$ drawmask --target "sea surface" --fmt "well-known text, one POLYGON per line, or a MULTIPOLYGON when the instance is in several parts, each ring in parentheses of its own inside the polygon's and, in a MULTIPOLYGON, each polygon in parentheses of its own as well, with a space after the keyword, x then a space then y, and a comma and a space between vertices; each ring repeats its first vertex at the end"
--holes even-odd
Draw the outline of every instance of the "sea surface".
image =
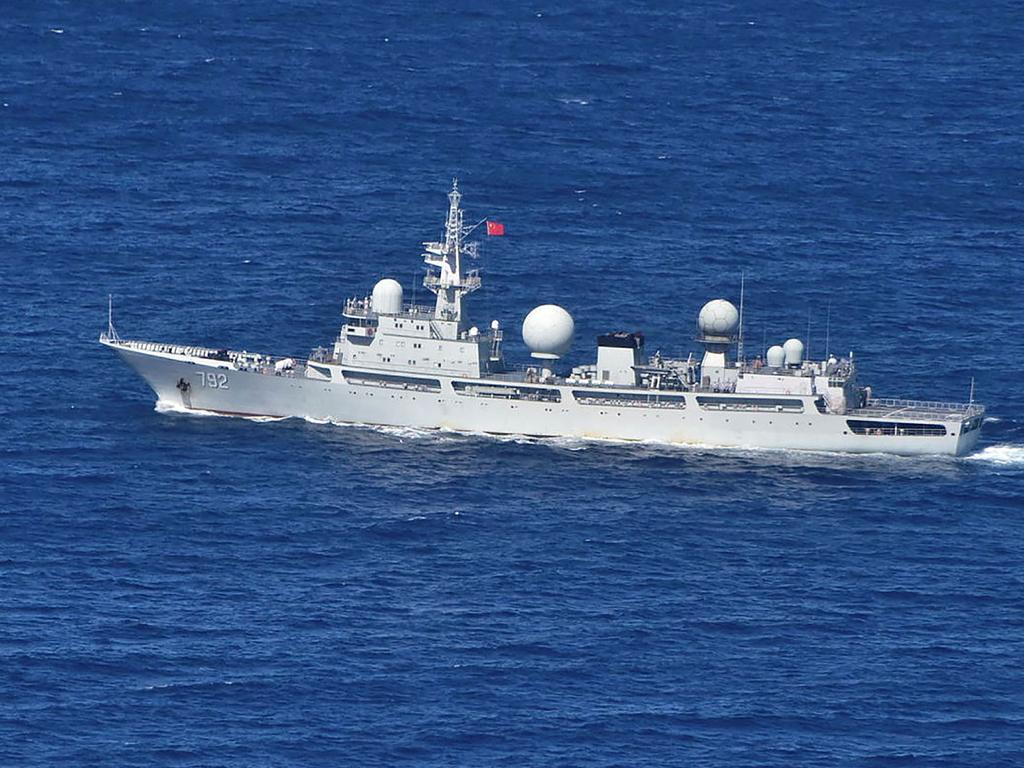
POLYGON ((1022 766, 1024 759, 1024 9, 1019 2, 567 3, 81 2, 0 3, 0 298, 3 308, 0 416, 0 766, 1022 766), (440 237, 450 179, 459 178, 469 216, 503 221, 508 234, 482 244, 484 287, 468 305, 480 325, 503 320, 511 359, 526 361, 518 324, 533 305, 558 302, 575 314, 578 335, 567 365, 592 361, 597 332, 644 329, 650 350, 685 356, 704 300, 737 296, 745 272, 747 347, 810 335, 811 355, 852 353, 876 395, 966 401, 972 388, 989 410, 978 452, 963 458, 906 458, 554 440, 181 415, 157 407, 147 386, 98 343, 112 293, 116 328, 127 337, 300 355, 336 337, 342 303, 387 274, 412 287, 422 276, 420 241, 440 237))

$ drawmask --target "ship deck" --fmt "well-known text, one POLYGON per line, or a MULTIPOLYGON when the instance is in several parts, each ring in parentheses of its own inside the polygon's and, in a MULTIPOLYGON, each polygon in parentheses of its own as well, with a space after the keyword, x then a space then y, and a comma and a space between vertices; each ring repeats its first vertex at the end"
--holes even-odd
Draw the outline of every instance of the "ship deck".
POLYGON ((875 419, 898 420, 912 419, 918 420, 961 421, 972 417, 984 415, 984 406, 970 403, 955 403, 896 399, 872 398, 865 407, 849 410, 846 415, 852 417, 866 417, 875 419))

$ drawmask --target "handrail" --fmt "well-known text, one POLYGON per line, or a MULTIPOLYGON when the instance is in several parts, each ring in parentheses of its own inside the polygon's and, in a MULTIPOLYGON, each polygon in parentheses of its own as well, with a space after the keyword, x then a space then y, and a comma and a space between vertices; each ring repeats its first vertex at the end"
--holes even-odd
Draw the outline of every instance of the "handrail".
POLYGON ((870 398, 864 407, 852 409, 846 415, 916 418, 939 418, 943 419, 979 416, 985 414, 985 407, 981 404, 915 400, 894 398, 870 398))

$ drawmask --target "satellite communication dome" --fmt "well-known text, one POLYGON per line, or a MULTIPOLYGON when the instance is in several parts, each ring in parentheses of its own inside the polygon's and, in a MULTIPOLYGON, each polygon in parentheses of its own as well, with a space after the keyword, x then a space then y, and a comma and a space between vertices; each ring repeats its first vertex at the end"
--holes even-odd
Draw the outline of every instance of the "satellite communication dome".
POLYGON ((403 290, 399 282, 390 278, 384 278, 375 284, 372 292, 371 303, 372 310, 378 314, 400 314, 402 310, 403 290))
POLYGON ((774 345, 768 349, 766 355, 766 363, 768 367, 782 367, 785 363, 785 351, 782 345, 774 345))
POLYGON ((799 339, 791 338, 784 343, 783 347, 785 354, 785 364, 788 366, 798 366, 802 365, 804 353, 804 344, 799 339))
POLYGON ((558 359, 568 351, 572 342, 575 328, 573 318, 565 309, 557 305, 548 304, 535 307, 524 319, 522 330, 523 341, 530 350, 532 357, 543 359, 558 359))
POLYGON ((730 302, 724 299, 716 299, 706 303, 700 311, 698 318, 698 328, 703 336, 716 337, 731 337, 735 335, 739 324, 739 314, 737 308, 730 302))

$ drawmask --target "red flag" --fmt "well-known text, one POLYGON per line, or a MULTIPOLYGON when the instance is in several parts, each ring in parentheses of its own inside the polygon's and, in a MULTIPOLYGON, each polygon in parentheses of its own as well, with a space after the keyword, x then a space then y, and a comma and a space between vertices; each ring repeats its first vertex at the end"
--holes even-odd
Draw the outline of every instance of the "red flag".
POLYGON ((502 223, 488 220, 486 223, 487 233, 488 236, 505 236, 505 229, 502 223))

